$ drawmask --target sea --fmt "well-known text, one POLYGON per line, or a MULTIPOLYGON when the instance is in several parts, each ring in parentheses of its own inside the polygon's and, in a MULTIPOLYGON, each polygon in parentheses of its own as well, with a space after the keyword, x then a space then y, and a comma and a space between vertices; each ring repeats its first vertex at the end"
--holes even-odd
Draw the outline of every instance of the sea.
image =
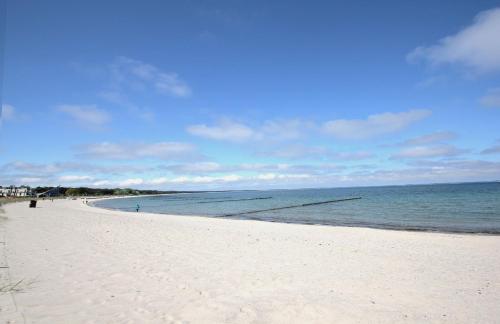
POLYGON ((188 216, 201 216, 234 219, 249 219, 262 221, 336 226, 367 227, 400 230, 500 234, 500 182, 441 184, 367 187, 279 190, 253 190, 185 193, 150 196, 137 196, 126 198, 99 200, 92 203, 95 207, 117 210, 135 212, 138 204, 141 212, 165 214, 165 217, 188 216))

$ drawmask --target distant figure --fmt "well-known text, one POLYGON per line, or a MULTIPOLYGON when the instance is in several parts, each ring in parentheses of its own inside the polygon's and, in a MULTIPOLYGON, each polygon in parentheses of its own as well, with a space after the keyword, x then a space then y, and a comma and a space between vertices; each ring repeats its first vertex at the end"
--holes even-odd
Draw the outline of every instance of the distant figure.
POLYGON ((136 212, 139 212, 140 206, 138 203, 136 207, 136 212))

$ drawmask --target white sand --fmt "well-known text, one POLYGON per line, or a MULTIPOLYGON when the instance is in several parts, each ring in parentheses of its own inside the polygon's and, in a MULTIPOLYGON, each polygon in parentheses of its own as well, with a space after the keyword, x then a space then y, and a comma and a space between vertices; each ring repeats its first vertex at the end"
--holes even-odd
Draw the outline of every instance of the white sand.
POLYGON ((39 201, 39 208, 29 210, 27 202, 5 206, 7 221, 0 221, 2 248, 6 256, 0 255, 0 265, 10 266, 0 269, 1 286, 23 280, 13 292, 0 294, 0 321, 16 323, 160 323, 166 322, 215 323, 378 323, 408 322, 487 323, 500 323, 500 236, 460 235, 301 225, 107 211, 83 205, 80 201, 39 201))

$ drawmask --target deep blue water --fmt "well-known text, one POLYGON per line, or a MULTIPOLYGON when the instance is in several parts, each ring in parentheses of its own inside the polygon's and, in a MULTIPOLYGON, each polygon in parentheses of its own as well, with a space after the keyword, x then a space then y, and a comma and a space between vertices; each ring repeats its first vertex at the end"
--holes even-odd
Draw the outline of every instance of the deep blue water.
POLYGON ((500 182, 485 183, 447 184, 319 189, 213 192, 165 195, 96 201, 94 205, 98 207, 128 211, 135 211, 135 207, 138 203, 142 212, 182 215, 199 215, 211 217, 219 217, 293 223, 370 227, 411 230, 481 233, 500 233, 500 182), (293 208, 244 214, 245 212, 318 202, 359 196, 362 199, 293 208))

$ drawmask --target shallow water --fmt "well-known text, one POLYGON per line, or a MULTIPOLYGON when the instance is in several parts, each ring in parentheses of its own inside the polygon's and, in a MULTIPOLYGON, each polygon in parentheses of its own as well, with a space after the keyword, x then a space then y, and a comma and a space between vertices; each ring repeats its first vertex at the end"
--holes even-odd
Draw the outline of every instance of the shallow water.
POLYGON ((410 230, 480 233, 493 233, 500 234, 500 182, 484 183, 419 185, 318 189, 213 192, 125 198, 97 201, 93 204, 98 207, 128 211, 135 211, 135 205, 140 204, 140 211, 145 212, 181 215, 196 215, 243 219, 253 219, 278 222, 384 228, 410 230), (361 197, 362 199, 260 212, 255 211, 347 198, 361 197))

